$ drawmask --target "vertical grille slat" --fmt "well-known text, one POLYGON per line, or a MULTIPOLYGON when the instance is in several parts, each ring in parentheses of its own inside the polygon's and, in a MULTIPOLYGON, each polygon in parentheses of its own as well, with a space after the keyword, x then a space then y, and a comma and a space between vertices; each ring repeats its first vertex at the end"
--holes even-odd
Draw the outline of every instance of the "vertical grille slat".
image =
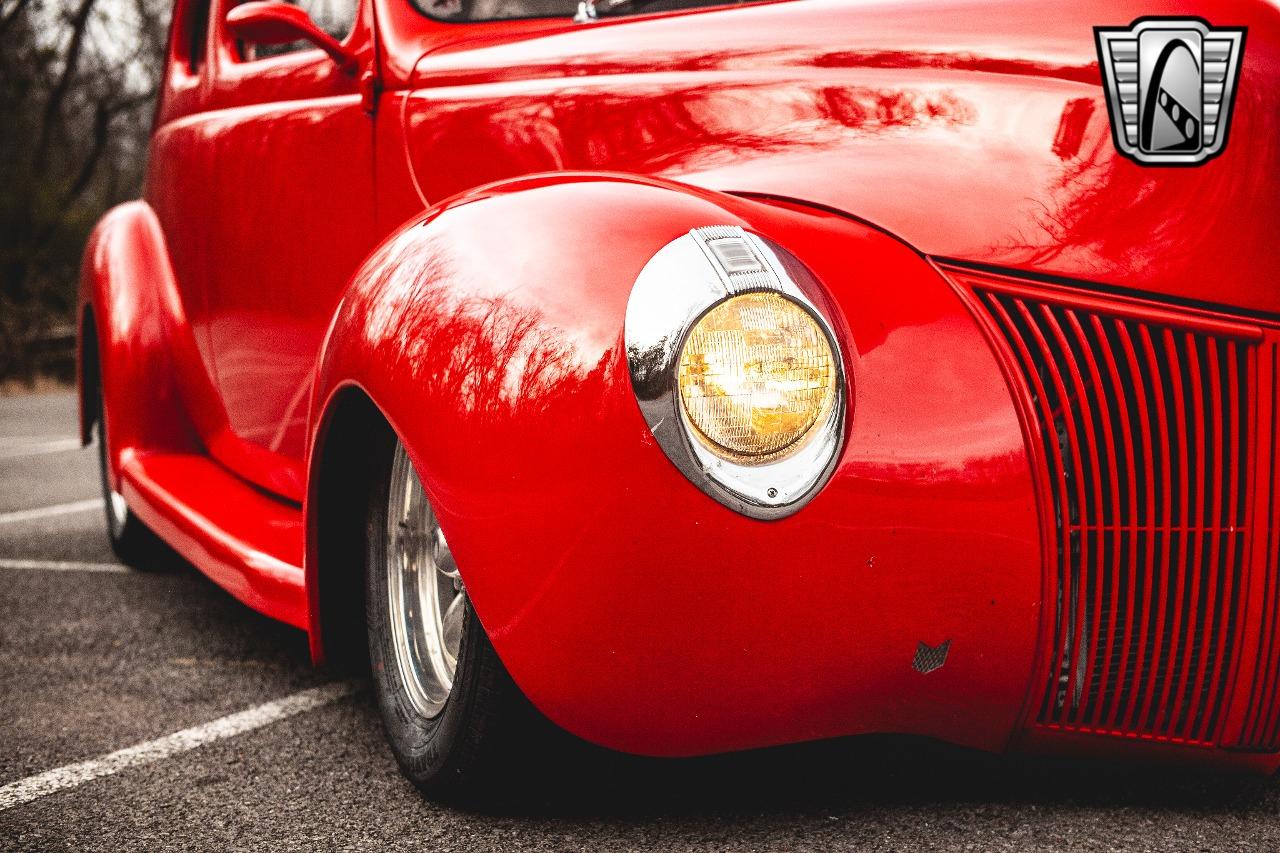
POLYGON ((1177 535, 1178 545, 1176 552, 1170 550, 1170 564, 1173 576, 1173 589, 1170 599, 1170 617, 1172 621, 1164 669, 1166 674, 1159 696, 1155 698, 1156 713, 1162 716, 1159 728, 1170 730, 1171 718, 1170 696, 1172 688, 1182 667, 1180 641, 1183 631, 1183 623, 1187 589, 1192 579, 1198 576, 1194 564, 1188 563, 1193 524, 1189 510, 1190 481, 1193 477, 1190 460, 1185 398, 1182 377, 1182 362, 1172 329, 1165 328, 1161 336, 1166 363, 1169 367, 1170 396, 1174 409, 1173 425, 1175 429, 1179 479, 1177 492, 1178 498, 1173 503, 1176 514, 1175 523, 1184 531, 1177 535))
MULTIPOLYGON (((1147 526, 1154 523, 1158 494, 1160 487, 1151 423, 1147 377, 1138 356, 1129 324, 1122 321, 1117 324, 1124 357, 1129 369, 1133 384, 1137 415, 1134 425, 1138 432, 1141 445, 1144 477, 1140 484, 1143 488, 1145 503, 1138 504, 1140 513, 1134 533, 1138 541, 1138 562, 1129 568, 1136 584, 1131 611, 1134 620, 1131 635, 1136 637, 1133 680, 1140 683, 1144 676, 1149 636, 1148 624, 1151 608, 1152 570, 1156 555, 1157 538, 1148 531, 1147 526)), ((1123 714, 1113 722, 1121 730, 1132 730, 1135 724, 1135 703, 1141 699, 1141 691, 1134 691, 1132 685, 1121 693, 1123 714)))
MULTIPOLYGON (((1116 556, 1116 586, 1124 595, 1115 594, 1110 603, 1110 625, 1115 627, 1108 635, 1110 644, 1106 650, 1108 664, 1115 662, 1119 656, 1126 654, 1125 640, 1132 635, 1131 626, 1121 616, 1131 611, 1130 604, 1135 600, 1136 588, 1135 567, 1137 554, 1136 536, 1124 527, 1134 524, 1138 514, 1138 501, 1136 453, 1129 407, 1125 404, 1125 385, 1108 330, 1099 314, 1090 314, 1090 323, 1096 334, 1094 342, 1103 356, 1108 369, 1108 404, 1115 410, 1120 427, 1120 441, 1117 445, 1118 451, 1125 460, 1124 478, 1117 481, 1126 496, 1116 507, 1116 522, 1121 526, 1119 535, 1113 538, 1113 549, 1116 556)), ((1125 662, 1122 658, 1115 670, 1115 681, 1108 680, 1104 685, 1107 695, 1097 718, 1107 720, 1107 726, 1114 725, 1121 695, 1120 685, 1125 672, 1125 662)))
POLYGON ((1154 492, 1160 497, 1155 506, 1156 527, 1167 532, 1166 537, 1150 536, 1148 542, 1150 561, 1149 575, 1151 579, 1147 605, 1152 618, 1143 623, 1149 632, 1144 638, 1143 649, 1146 654, 1145 666, 1141 667, 1145 679, 1153 688, 1143 691, 1138 713, 1130 725, 1140 731, 1151 727, 1152 701, 1164 671, 1161 666, 1164 648, 1165 626, 1171 580, 1172 559, 1177 537, 1172 511, 1176 478, 1173 474, 1169 433, 1170 419, 1168 415, 1165 386, 1149 327, 1144 324, 1139 327, 1141 354, 1146 372, 1151 401, 1150 410, 1152 419, 1150 430, 1159 437, 1158 455, 1160 475, 1154 492))
MULTIPOLYGON (((1105 382, 1092 344, 1076 311, 1067 311, 1066 315, 1075 343, 1073 351, 1085 367, 1088 382, 1082 382, 1092 394, 1091 415, 1094 411, 1102 430, 1104 462, 1106 483, 1095 482, 1095 500, 1100 509, 1099 519, 1103 525, 1120 525, 1119 513, 1121 505, 1116 442, 1105 382)), ((1103 540, 1095 551, 1098 563, 1095 569, 1097 581, 1094 585, 1093 606, 1096 615, 1090 648, 1097 649, 1102 659, 1100 672, 1096 666, 1090 668, 1089 689, 1090 705, 1086 713, 1096 714, 1107 695, 1115 655, 1116 608, 1113 603, 1118 599, 1119 565, 1119 551, 1114 541, 1103 540), (1104 628, 1103 613, 1107 614, 1104 628)))
MULTIPOLYGON (((1082 525, 1104 524, 1102 488, 1103 473, 1097 443, 1089 438, 1096 433, 1088 388, 1078 366, 1078 359, 1067 338, 1057 310, 1041 305, 1041 320, 1057 348, 1054 355, 1069 366, 1063 394, 1068 399, 1067 418, 1071 433, 1071 443, 1080 473, 1077 483, 1077 493, 1083 501, 1082 525)), ((1102 574, 1100 541, 1083 525, 1079 532, 1080 588, 1076 596, 1074 619, 1080 633, 1077 653, 1072 670, 1075 680, 1074 691, 1069 685, 1069 692, 1075 699, 1077 714, 1089 707, 1093 699, 1092 682, 1095 656, 1087 651, 1098 648, 1099 620, 1101 610, 1098 596, 1102 574)))
MULTIPOLYGON (((1194 570, 1201 562, 1205 553, 1205 537, 1194 533, 1188 568, 1190 581, 1187 598, 1187 611, 1182 639, 1180 673, 1170 707, 1170 723, 1177 734, 1183 734, 1188 703, 1187 692, 1196 682, 1187 678, 1203 646, 1193 640, 1200 635, 1201 626, 1196 619, 1199 612, 1201 573, 1194 570)), ((1184 337, 1187 369, 1187 384, 1191 398, 1189 410, 1194 439, 1188 446, 1193 449, 1195 460, 1203 465, 1207 460, 1206 449, 1205 408, 1202 372, 1200 366, 1200 348, 1193 334, 1187 332, 1184 337)), ((1195 494, 1189 519, 1189 526, 1203 525, 1205 520, 1205 472, 1190 464, 1195 481, 1195 494)))
MULTIPOLYGON (((1251 516, 1246 468, 1254 439, 1257 342, 1196 323, 1181 324, 1172 313, 1110 310, 1102 300, 1040 297, 1034 290, 974 289, 974 293, 1009 348, 1030 393, 1055 528, 1057 596, 1050 604, 1049 646, 1037 722, 1051 728, 1204 745, 1215 745, 1222 736, 1228 685, 1240 657, 1248 520, 1251 516)), ((1270 635, 1244 727, 1250 742, 1270 743, 1280 736, 1276 694, 1280 681, 1280 583, 1269 577, 1267 629, 1270 635)))
POLYGON ((1225 430, 1227 451, 1222 464, 1227 468, 1228 492, 1228 512, 1223 525, 1227 531, 1225 563, 1222 568, 1220 582, 1223 588, 1215 609, 1216 629, 1211 635, 1216 643, 1212 684, 1217 685, 1217 697, 1203 696, 1202 701, 1204 713, 1210 717, 1206 725, 1213 725, 1219 713, 1222 695, 1225 691, 1225 678, 1219 681, 1226 655, 1221 653, 1221 648, 1230 645, 1239 613, 1232 602, 1232 591, 1238 589, 1243 547, 1239 541, 1243 530, 1243 502, 1241 492, 1246 461, 1242 457, 1242 440, 1238 433, 1242 428, 1241 395, 1239 386, 1240 372, 1236 347, 1230 345, 1227 349, 1227 388, 1229 418, 1227 424, 1231 429, 1225 430))
MULTIPOLYGON (((1069 500, 1074 499, 1074 507, 1070 513, 1068 577, 1069 599, 1063 603, 1064 622, 1067 626, 1063 666, 1066 671, 1065 678, 1070 716, 1074 719, 1083 707, 1083 671, 1088 650, 1081 635, 1088 632, 1087 594, 1083 581, 1084 568, 1089 564, 1089 539, 1085 532, 1090 520, 1090 504, 1088 494, 1088 459, 1084 451, 1086 439, 1080 431, 1073 403, 1075 396, 1060 371, 1051 371, 1050 382, 1058 402, 1052 415, 1062 424, 1058 431, 1065 455, 1073 462, 1073 468, 1064 472, 1069 500)), ((1031 330, 1037 347, 1047 361, 1070 362, 1062 353, 1051 350, 1048 339, 1056 328, 1056 322, 1047 307, 1042 305, 1039 318, 1035 316, 1025 303, 1018 302, 1017 307, 1031 330)))
MULTIPOLYGON (((1259 665, 1250 688, 1247 710, 1238 746, 1245 749, 1274 752, 1280 749, 1280 501, 1274 489, 1269 493, 1266 514, 1269 525, 1264 547, 1265 573, 1262 616, 1260 628, 1259 665)), ((1280 345, 1272 345, 1268 354, 1272 380, 1269 394, 1272 417, 1269 436, 1272 452, 1267 472, 1269 483, 1275 484, 1280 473, 1280 402, 1280 345)))
MULTIPOLYGON (((991 310, 1010 342, 1030 383, 1039 420, 1052 419, 1052 411, 1047 392, 1035 363, 1034 358, 1013 318, 1016 311, 1011 306, 1014 300, 1009 300, 1009 305, 986 293, 987 307, 991 310)), ((1049 456, 1048 464, 1054 475, 1050 487, 1055 496, 1056 525, 1060 530, 1065 523, 1061 516, 1062 509, 1068 502, 1063 491, 1065 487, 1062 472, 1067 469, 1059 441, 1047 441, 1046 446, 1049 456)), ((1065 645, 1066 621, 1063 617, 1061 593, 1053 605, 1053 635, 1056 639, 1055 648, 1062 649, 1065 645)), ((1066 562, 1062 548, 1058 547, 1055 565, 1059 592, 1066 586, 1064 574, 1066 562)), ((1057 673, 1048 680, 1043 702, 1047 705, 1053 702, 1059 687, 1057 673)))

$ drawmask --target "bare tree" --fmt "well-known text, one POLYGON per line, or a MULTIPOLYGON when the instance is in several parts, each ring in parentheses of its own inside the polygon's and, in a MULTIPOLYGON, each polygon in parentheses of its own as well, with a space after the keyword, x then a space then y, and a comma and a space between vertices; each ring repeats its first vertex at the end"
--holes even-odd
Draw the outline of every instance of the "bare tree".
POLYGON ((71 322, 81 252, 90 227, 107 207, 136 195, 142 178, 152 102, 161 70, 167 34, 168 0, 0 0, 0 203, 0 376, 30 377, 35 368, 30 342, 50 329, 71 322))

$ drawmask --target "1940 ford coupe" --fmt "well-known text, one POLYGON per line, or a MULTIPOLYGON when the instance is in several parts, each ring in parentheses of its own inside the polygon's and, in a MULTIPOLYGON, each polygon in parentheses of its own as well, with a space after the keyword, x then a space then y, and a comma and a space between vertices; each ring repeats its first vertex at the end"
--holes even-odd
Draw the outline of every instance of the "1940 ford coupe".
POLYGON ((985 750, 1087 753, 1269 771, 1280 767, 1280 186, 1280 8, 1264 3, 793 0, 736 5, 692 0, 317 0, 286 3, 177 0, 143 199, 112 210, 95 229, 84 257, 80 306, 83 441, 98 433, 110 537, 122 560, 144 565, 162 539, 249 606, 307 631, 316 661, 368 658, 392 750, 407 776, 435 796, 481 795, 508 756, 511 732, 535 712, 587 742, 658 757, 696 755, 870 732, 919 734, 985 750))

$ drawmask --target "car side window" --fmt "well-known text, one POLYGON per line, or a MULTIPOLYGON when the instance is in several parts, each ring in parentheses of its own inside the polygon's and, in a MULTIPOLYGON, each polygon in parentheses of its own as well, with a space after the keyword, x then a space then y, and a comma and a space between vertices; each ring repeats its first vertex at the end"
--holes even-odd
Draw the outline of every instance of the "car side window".
MULTIPOLYGON (((339 41, 344 40, 350 32, 354 24, 359 0, 285 0, 302 8, 321 29, 339 41)), ((313 45, 303 39, 292 43, 273 45, 258 45, 241 44, 239 47, 241 58, 246 61, 295 52, 308 49, 315 49, 313 45)))
POLYGON ((176 7, 174 24, 170 46, 173 59, 184 66, 189 74, 198 74, 204 62, 210 15, 210 0, 185 0, 176 7))

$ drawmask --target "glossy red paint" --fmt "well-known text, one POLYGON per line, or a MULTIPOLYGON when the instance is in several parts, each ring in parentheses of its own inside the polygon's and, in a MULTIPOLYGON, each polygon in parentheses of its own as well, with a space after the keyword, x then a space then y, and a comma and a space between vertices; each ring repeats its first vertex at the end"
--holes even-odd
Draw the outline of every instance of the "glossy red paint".
MULTIPOLYGON (((203 72, 204 108, 168 122, 163 115, 154 133, 144 198, 158 217, 205 371, 215 386, 229 426, 208 451, 239 476, 298 503, 304 492, 305 413, 316 350, 353 269, 375 244, 371 124, 360 103, 356 73, 342 70, 319 49, 244 62, 218 14, 234 7, 228 0, 216 0, 203 72)), ((374 60, 368 13, 361 14, 343 48, 367 66, 374 60)))
POLYGON ((919 733, 986 749, 1072 750, 1275 770, 1278 753, 1216 749, 1270 742, 1280 668, 1274 507, 1276 431, 1258 431, 1249 459, 1251 529, 1238 650, 1222 728, 1210 742, 1131 737, 1120 727, 1053 729, 1039 716, 1058 631, 1053 487, 1032 393, 1012 351, 973 291, 987 269, 1009 287, 1068 292, 1076 305, 1130 300, 1143 321, 1256 328, 1260 354, 1251 380, 1260 426, 1274 422, 1280 288, 1274 286, 1272 224, 1279 220, 1280 12, 1264 2, 1047 5, 810 0, 618 18, 584 26, 557 19, 450 25, 426 19, 405 0, 365 0, 341 49, 349 68, 317 49, 245 62, 224 21, 232 0, 215 0, 204 41, 188 38, 199 2, 179 0, 143 200, 112 212, 93 234, 82 275, 82 304, 104 377, 113 481, 149 525, 248 605, 310 630, 317 659, 325 655, 319 612, 331 571, 315 537, 327 416, 341 394, 365 394, 406 443, 452 543, 475 608, 512 676, 538 707, 571 731, 611 747, 649 754, 696 754, 870 731, 919 733), (657 448, 634 402, 622 345, 623 312, 634 277, 656 250, 694 226, 738 224, 787 246, 825 286, 857 402, 836 475, 811 504, 782 522, 753 522, 716 503, 686 481, 657 448), (1197 14, 1250 29, 1230 145, 1221 157, 1197 169, 1142 168, 1115 154, 1109 134, 1091 28, 1154 14, 1197 14), (952 643, 945 667, 925 675, 910 668, 918 644, 952 643))
MULTIPOLYGON (((211 460, 215 450, 232 459, 240 443, 233 437, 216 392, 202 366, 168 258, 159 222, 144 202, 115 208, 95 229, 86 251, 80 298, 85 308, 81 330, 82 359, 92 357, 102 378, 104 411, 109 425, 109 478, 113 488, 125 495, 132 509, 177 549, 244 602, 269 615, 303 628, 307 623, 302 565, 303 527, 300 509, 258 493, 211 460)), ((89 420, 82 411, 82 437, 87 443, 89 420)))
POLYGON ((361 385, 406 440, 461 565, 494 569, 463 572, 481 619, 517 683, 551 719, 597 742, 636 752, 689 754, 867 731, 920 731, 987 748, 1003 747, 1024 696, 1039 608, 1039 540, 1030 475, 1012 402, 982 333, 942 279, 917 255, 894 239, 830 213, 773 208, 666 186, 615 180, 567 180, 533 184, 454 206, 383 245, 358 276, 325 345, 316 401, 348 381, 361 385), (857 405, 839 470, 821 496, 793 518, 766 525, 741 517, 703 495, 667 463, 640 416, 629 384, 620 332, 631 283, 651 254, 690 228, 709 223, 745 225, 789 247, 808 262, 842 310, 857 405), (909 666, 919 644, 952 640, 948 666, 926 679, 909 666), (608 251, 566 252, 556 265, 539 264, 549 246, 571 246, 581 234, 600 233, 608 251), (931 370, 918 356, 926 347, 945 347, 953 359, 946 371, 931 370), (488 241, 504 234, 497 257, 488 241))
MULTIPOLYGON (((771 194, 831 206, 887 229, 927 254, 1081 279, 1256 312, 1280 313, 1280 288, 1275 285, 1272 223, 1280 220, 1274 173, 1280 166, 1280 88, 1280 9, 1264 2, 1067 4, 940 2, 806 2, 696 13, 696 19, 657 17, 449 48, 434 45, 415 65, 404 110, 404 145, 426 200, 435 203, 478 182, 559 169, 612 170, 667 177, 722 191, 771 194), (1091 32, 1096 24, 1125 24, 1144 15, 1206 15, 1213 23, 1249 26, 1230 146, 1219 160, 1194 169, 1146 168, 1126 160, 1113 149, 1091 32)), ((388 13, 387 26, 423 30, 388 13)), ((412 201, 389 218, 411 216, 412 201)))
POLYGON ((266 496, 236 478, 227 476, 225 469, 202 454, 146 452, 132 459, 123 470, 123 492, 131 507, 153 529, 214 580, 247 605, 294 626, 304 628, 309 624, 301 560, 305 533, 301 510, 266 496))

